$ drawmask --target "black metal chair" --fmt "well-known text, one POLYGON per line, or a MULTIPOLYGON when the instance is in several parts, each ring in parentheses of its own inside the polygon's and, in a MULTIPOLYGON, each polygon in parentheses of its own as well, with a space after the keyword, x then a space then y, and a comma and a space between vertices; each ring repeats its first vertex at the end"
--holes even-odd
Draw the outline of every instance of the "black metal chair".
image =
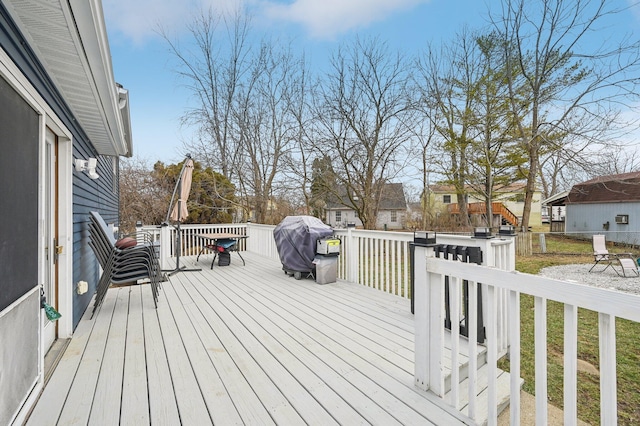
POLYGON ((160 282, 164 280, 158 261, 158 248, 148 233, 136 233, 134 244, 127 244, 121 247, 98 212, 90 212, 90 246, 94 252, 103 270, 96 289, 96 296, 92 316, 101 304, 110 285, 134 282, 145 279, 150 281, 155 307, 159 294, 160 282))

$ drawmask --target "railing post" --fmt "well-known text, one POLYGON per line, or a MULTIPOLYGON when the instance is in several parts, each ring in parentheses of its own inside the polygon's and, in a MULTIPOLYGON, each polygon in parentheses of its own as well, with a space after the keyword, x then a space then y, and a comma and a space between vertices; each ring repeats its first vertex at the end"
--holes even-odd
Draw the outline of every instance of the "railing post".
POLYGON ((171 243, 172 245, 170 228, 167 223, 163 223, 160 228, 160 257, 159 261, 161 269, 170 269, 167 261, 171 256, 171 243))
POLYGON ((443 323, 444 319, 444 293, 443 276, 427 272, 427 260, 434 257, 434 248, 415 245, 415 282, 414 286, 415 300, 415 385, 424 390, 429 390, 440 397, 444 397, 443 349, 444 333, 443 323))
POLYGON ((616 345, 615 322, 615 317, 604 313, 599 313, 599 342, 600 370, 601 424, 606 425, 617 425, 617 389, 616 366, 616 345))
POLYGON ((347 263, 348 267, 347 276, 347 280, 354 283, 359 283, 359 241, 357 237, 353 235, 353 231, 354 227, 348 225, 347 234, 347 248, 348 252, 344 253, 348 256, 347 263))
POLYGON ((502 269, 509 271, 515 271, 516 245, 516 235, 514 234, 512 235, 506 235, 500 236, 511 243, 507 245, 506 256, 506 262, 503 266, 502 269))

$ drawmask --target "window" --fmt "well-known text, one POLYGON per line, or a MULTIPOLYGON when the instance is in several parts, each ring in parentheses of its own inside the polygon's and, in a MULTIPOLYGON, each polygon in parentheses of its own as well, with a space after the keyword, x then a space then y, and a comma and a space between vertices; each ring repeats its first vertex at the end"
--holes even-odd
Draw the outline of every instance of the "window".
POLYGON ((443 195, 443 203, 447 204, 451 203, 451 195, 443 195))
POLYGON ((397 222, 397 211, 391 211, 390 214, 390 221, 393 223, 397 222))
POLYGON ((336 221, 336 223, 338 223, 342 222, 342 212, 340 211, 336 211, 336 217, 335 215, 336 221))

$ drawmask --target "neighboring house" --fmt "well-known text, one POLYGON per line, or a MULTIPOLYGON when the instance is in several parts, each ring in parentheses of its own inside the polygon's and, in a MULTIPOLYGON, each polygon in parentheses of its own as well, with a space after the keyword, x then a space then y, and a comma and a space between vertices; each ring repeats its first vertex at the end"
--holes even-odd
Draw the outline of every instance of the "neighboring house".
POLYGON ((547 218, 546 222, 543 219, 543 223, 548 223, 550 226, 550 232, 565 232, 566 202, 569 192, 570 191, 563 191, 552 196, 546 199, 542 200, 542 206, 543 216, 547 218))
POLYGON ((631 244, 640 246, 640 172, 629 173, 599 177, 573 186, 567 197, 566 204, 566 232, 590 238, 593 234, 604 233, 608 241, 631 244))
MULTIPOLYGON (((382 189, 380 202, 376 224, 376 229, 404 229, 407 217, 407 204, 402 183, 386 183, 382 189)), ((358 228, 363 225, 353 209, 345 206, 335 201, 328 201, 325 210, 325 222, 331 226, 336 227, 346 227, 347 224, 354 223, 358 228)))
POLYGON ((117 225, 119 205, 118 173, 120 156, 131 156, 131 137, 127 91, 115 83, 100 0, 3 0, 0 4, 0 156, 0 199, 2 203, 0 228, 0 425, 21 424, 43 385, 45 354, 56 339, 70 337, 93 296, 100 271, 99 266, 88 244, 88 211, 99 211, 108 222, 117 225), (41 292, 45 301, 63 315, 56 323, 48 321, 41 306, 41 292), (76 160, 96 159, 96 170, 76 171, 76 160), (88 291, 81 295, 77 290, 79 281, 88 281, 88 291))
MULTIPOLYGON (((518 218, 519 224, 522 218, 524 209, 525 187, 525 183, 515 183, 510 185, 495 188, 493 202, 501 203, 518 218)), ((445 212, 448 204, 457 204, 457 197, 455 189, 452 185, 429 185, 429 192, 432 204, 435 210, 445 212)), ((529 226, 542 225, 541 208, 541 200, 542 196, 539 191, 534 191, 529 226)), ((467 203, 484 203, 485 201, 482 196, 473 192, 472 188, 467 187, 467 203)))

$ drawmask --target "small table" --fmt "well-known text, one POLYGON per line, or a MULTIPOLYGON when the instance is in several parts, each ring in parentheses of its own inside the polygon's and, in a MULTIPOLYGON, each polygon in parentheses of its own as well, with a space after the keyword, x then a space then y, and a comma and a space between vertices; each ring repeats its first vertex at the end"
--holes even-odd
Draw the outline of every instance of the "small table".
POLYGON ((207 234, 200 234, 195 236, 205 241, 205 243, 199 253, 196 260, 197 261, 205 249, 211 250, 215 253, 212 261, 211 268, 212 269, 217 256, 220 251, 219 247, 224 247, 218 245, 218 241, 223 240, 234 240, 237 242, 231 247, 225 247, 223 251, 229 252, 233 251, 237 252, 243 262, 243 266, 246 265, 244 258, 240 254, 238 247, 239 240, 247 238, 249 236, 229 233, 211 233, 207 234))

